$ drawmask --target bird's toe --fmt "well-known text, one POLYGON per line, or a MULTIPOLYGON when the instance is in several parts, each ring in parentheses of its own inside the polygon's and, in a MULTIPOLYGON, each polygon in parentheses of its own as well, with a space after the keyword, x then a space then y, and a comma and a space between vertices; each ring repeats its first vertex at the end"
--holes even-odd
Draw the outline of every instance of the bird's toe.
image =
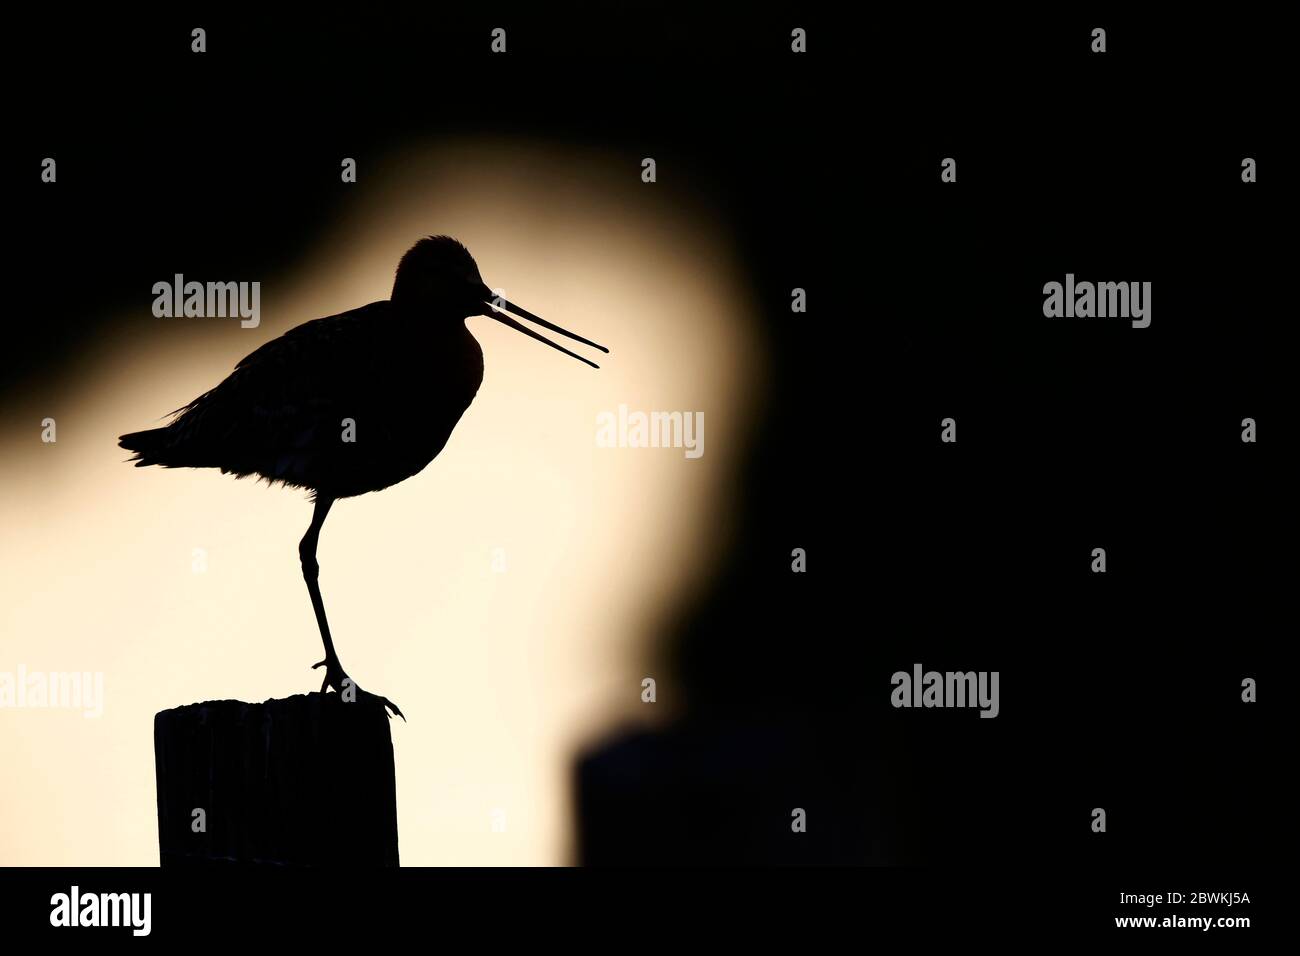
POLYGON ((360 689, 342 669, 337 660, 327 659, 312 665, 312 669, 325 668, 320 693, 324 694, 331 686, 340 694, 344 694, 347 689, 353 689, 360 693, 360 689))
POLYGON ((378 698, 382 703, 387 711, 393 712, 388 715, 390 719, 394 715, 401 717, 404 722, 406 722, 405 716, 397 705, 385 697, 378 698))
POLYGON ((311 669, 326 668, 320 692, 324 695, 331 686, 347 701, 366 698, 380 702, 385 707, 385 712, 390 718, 395 715, 406 721, 405 715, 398 706, 386 697, 373 694, 362 689, 343 671, 338 663, 327 658, 313 665, 311 669))

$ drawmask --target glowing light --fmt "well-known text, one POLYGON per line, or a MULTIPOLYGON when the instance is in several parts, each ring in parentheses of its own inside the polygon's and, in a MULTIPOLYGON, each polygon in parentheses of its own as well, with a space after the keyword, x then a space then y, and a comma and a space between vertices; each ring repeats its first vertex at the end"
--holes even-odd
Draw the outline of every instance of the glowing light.
POLYGON ((321 582, 342 661, 359 682, 400 702, 411 723, 394 723, 401 845, 404 864, 563 864, 571 853, 568 782, 575 750, 625 720, 647 720, 672 702, 640 703, 662 617, 688 591, 701 587, 724 541, 727 479, 744 445, 762 364, 728 237, 703 200, 659 183, 648 187, 621 159, 514 143, 470 142, 408 150, 370 168, 365 202, 344 207, 335 227, 291 276, 261 276, 261 327, 241 330, 237 320, 154 319, 148 285, 114 337, 87 351, 69 377, 31 390, 6 417, 0 565, 0 669, 104 673, 103 714, 95 720, 71 710, 0 709, 0 864, 149 865, 157 862, 151 727, 156 710, 225 696, 258 700, 316 689, 319 643, 295 550, 311 512, 302 495, 204 471, 132 469, 114 441, 219 381, 245 353, 302 321, 387 297, 397 259, 415 238, 435 232, 456 235, 473 251, 487 283, 532 310, 612 347, 597 373, 486 319, 470 320, 487 362, 485 384, 440 457, 417 477, 384 492, 336 504, 320 543, 321 582), (597 447, 597 417, 620 407, 704 411, 709 427, 707 453, 597 447), (40 421, 58 419, 58 443, 41 444, 40 421))

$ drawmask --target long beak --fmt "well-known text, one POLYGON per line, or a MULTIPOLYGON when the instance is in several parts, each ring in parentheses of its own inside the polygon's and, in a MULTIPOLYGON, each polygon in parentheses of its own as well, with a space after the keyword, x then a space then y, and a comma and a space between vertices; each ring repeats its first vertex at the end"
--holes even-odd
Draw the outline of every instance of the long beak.
POLYGON ((595 368, 600 368, 597 364, 541 335, 517 321, 502 310, 508 310, 531 322, 549 330, 607 353, 608 349, 590 340, 544 320, 537 316, 506 300, 491 296, 483 301, 492 311, 483 314, 595 368))

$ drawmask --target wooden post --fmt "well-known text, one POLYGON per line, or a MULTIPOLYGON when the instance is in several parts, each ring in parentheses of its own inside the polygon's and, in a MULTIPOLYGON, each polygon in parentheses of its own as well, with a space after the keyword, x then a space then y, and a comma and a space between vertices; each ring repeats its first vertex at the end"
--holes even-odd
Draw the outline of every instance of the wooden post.
POLYGON ((162 711, 155 716, 154 731, 160 852, 162 866, 202 866, 232 864, 365 867, 398 866, 394 757, 387 713, 377 700, 343 701, 339 695, 313 693, 254 704, 235 700, 210 701, 162 711))

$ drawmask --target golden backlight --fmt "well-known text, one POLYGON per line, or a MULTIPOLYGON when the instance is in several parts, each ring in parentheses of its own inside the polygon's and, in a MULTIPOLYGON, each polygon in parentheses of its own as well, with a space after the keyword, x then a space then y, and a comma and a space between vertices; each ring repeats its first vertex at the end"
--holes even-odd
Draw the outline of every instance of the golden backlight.
POLYGON ((0 672, 101 672, 105 683, 101 717, 51 708, 0 708, 0 865, 154 865, 158 859, 152 735, 155 711, 208 699, 264 700, 319 688, 321 647, 295 551, 312 513, 304 493, 204 471, 130 467, 116 437, 146 427, 222 379, 242 356, 296 324, 388 297, 399 255, 424 234, 447 233, 467 244, 489 285, 529 310, 610 347, 598 372, 482 317, 468 320, 485 354, 485 383, 440 456, 422 473, 383 492, 338 502, 325 525, 319 549, 322 589, 342 662, 360 685, 394 699, 410 720, 393 722, 401 853, 404 865, 562 864, 573 860, 571 772, 576 753, 627 723, 662 719, 674 706, 669 684, 654 705, 640 702, 641 680, 663 665, 655 649, 676 606, 703 587, 726 542, 731 484, 762 390, 761 346, 730 235, 704 200, 661 166, 659 183, 642 183, 639 158, 493 140, 419 147, 361 167, 336 219, 286 275, 208 275, 185 259, 183 235, 173 263, 139 263, 140 302, 54 380, 32 382, 7 404, 1 437, 0 672), (242 330, 237 318, 154 318, 150 288, 177 270, 198 281, 261 280, 261 326, 242 330), (622 404, 633 410, 704 412, 704 455, 692 461, 678 448, 598 448, 596 418, 622 404), (41 421, 56 421, 57 442, 41 442, 41 421))

